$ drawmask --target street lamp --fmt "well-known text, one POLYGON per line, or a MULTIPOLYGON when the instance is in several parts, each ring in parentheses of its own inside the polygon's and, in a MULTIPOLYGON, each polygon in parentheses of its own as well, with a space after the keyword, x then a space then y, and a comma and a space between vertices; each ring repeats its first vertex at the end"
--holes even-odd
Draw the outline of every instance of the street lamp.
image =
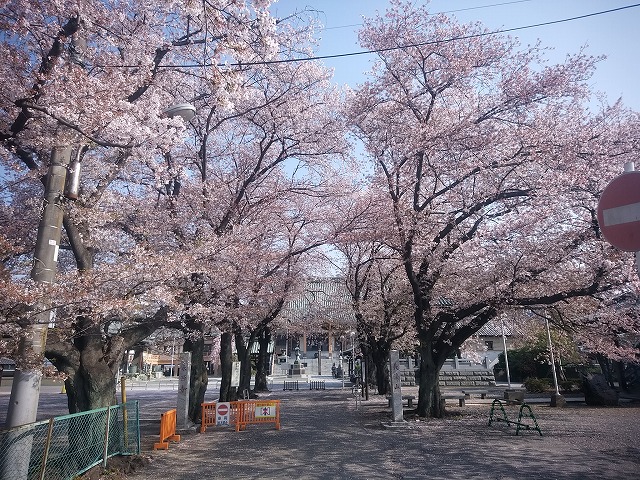
MULTIPOLYGON (((42 216, 38 228, 33 267, 30 277, 37 283, 53 284, 55 280, 63 217, 63 198, 66 190, 71 192, 71 198, 76 198, 79 179, 79 153, 72 169, 71 181, 74 185, 67 185, 70 167, 72 146, 56 146, 52 149, 50 164, 46 178, 42 216)), ((36 421, 42 375, 42 366, 47 334, 47 326, 51 322, 52 312, 48 305, 41 305, 40 311, 35 317, 35 321, 25 337, 20 341, 19 356, 24 361, 34 357, 29 364, 15 371, 5 426, 11 428, 36 421)), ((178 116, 189 122, 194 116, 197 109, 189 103, 181 103, 170 106, 162 114, 170 118, 178 116)))
MULTIPOLYGON (((55 281, 63 215, 62 200, 71 154, 71 146, 57 146, 52 149, 50 164, 45 183, 43 210, 38 230, 31 278, 38 283, 51 284, 55 281)), ((38 305, 40 312, 35 315, 35 321, 24 338, 20 341, 19 356, 26 364, 15 370, 5 426, 11 428, 30 423, 36 420, 42 375, 42 366, 47 334, 47 327, 51 320, 51 311, 48 305, 38 305), (33 354, 33 359, 28 360, 33 354)))
POLYGON ((512 388, 511 383, 510 372, 509 368, 508 353, 504 323, 504 319, 502 319, 502 334, 503 346, 505 361, 506 372, 508 387, 509 391, 512 388))
POLYGON ((566 405, 566 401, 559 391, 553 348, 550 331, 548 319, 545 315, 545 322, 548 339, 548 343, 550 352, 550 358, 552 369, 555 391, 551 398, 551 406, 556 407, 556 406, 561 407, 566 405))
POLYGON ((176 104, 169 107, 162 112, 164 116, 171 118, 178 116, 182 118, 186 122, 190 121, 195 115, 196 111, 196 107, 188 103, 179 103, 181 104, 176 104))

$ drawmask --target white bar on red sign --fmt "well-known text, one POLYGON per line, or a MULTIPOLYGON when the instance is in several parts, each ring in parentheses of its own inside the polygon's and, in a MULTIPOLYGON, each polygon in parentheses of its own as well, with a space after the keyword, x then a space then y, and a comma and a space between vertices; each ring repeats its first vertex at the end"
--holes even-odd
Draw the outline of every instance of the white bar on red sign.
POLYGON ((602 211, 604 223, 605 226, 610 226, 640 221, 640 202, 636 203, 625 205, 608 209, 602 211))

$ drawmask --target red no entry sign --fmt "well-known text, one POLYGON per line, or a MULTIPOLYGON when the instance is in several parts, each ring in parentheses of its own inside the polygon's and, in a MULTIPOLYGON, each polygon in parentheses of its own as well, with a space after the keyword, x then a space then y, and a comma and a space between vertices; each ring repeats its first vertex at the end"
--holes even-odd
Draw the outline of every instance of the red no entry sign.
POLYGON ((606 240, 614 246, 624 251, 636 252, 640 250, 640 171, 631 171, 623 174, 612 180, 602 193, 597 210, 598 223, 606 240))
POLYGON ((217 407, 217 414, 221 416, 226 416, 228 413, 228 405, 225 403, 219 403, 217 407))

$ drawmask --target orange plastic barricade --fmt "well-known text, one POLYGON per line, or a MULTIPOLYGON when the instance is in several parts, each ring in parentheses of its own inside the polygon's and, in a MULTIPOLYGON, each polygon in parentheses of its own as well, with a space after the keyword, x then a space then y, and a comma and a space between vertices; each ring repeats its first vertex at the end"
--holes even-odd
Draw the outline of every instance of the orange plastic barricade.
MULTIPOLYGON (((217 402, 201 403, 201 422, 200 433, 204 433, 207 427, 217 425, 217 402)), ((238 401, 230 402, 230 411, 228 412, 229 418, 229 425, 235 425, 237 420, 238 412, 238 401)))
POLYGON ((216 402, 211 402, 207 403, 201 403, 201 423, 200 432, 203 433, 205 432, 207 427, 216 425, 216 402))
POLYGON ((181 436, 176 434, 176 409, 173 409, 161 414, 160 431, 160 442, 154 444, 154 450, 161 449, 168 449, 169 444, 168 441, 180 441, 181 436))
POLYGON ((274 423, 277 430, 280 430, 280 400, 244 400, 238 402, 238 413, 236 423, 236 431, 245 430, 248 424, 274 423))

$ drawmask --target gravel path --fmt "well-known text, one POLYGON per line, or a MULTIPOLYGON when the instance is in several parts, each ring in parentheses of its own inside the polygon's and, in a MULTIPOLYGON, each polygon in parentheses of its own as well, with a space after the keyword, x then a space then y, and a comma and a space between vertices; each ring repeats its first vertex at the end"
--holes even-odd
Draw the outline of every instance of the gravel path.
MULTIPOLYGON (((581 405, 559 409, 541 405, 532 405, 543 435, 531 430, 515 435, 515 427, 508 428, 502 423, 487 426, 491 400, 471 399, 464 408, 448 403, 449 414, 445 419, 417 420, 406 410, 407 425, 402 428, 386 428, 382 425, 390 420, 391 414, 384 397, 372 396, 357 409, 350 390, 328 390, 324 391, 274 392, 260 397, 282 399, 282 428, 278 432, 270 425, 249 425, 246 431, 236 433, 232 428, 214 427, 201 434, 185 434, 180 443, 171 443, 168 451, 146 452, 150 463, 127 479, 265 479, 288 478, 315 479, 546 479, 640 479, 640 407, 592 408, 581 405)), ((509 418, 517 418, 518 407, 508 407, 509 418)))

